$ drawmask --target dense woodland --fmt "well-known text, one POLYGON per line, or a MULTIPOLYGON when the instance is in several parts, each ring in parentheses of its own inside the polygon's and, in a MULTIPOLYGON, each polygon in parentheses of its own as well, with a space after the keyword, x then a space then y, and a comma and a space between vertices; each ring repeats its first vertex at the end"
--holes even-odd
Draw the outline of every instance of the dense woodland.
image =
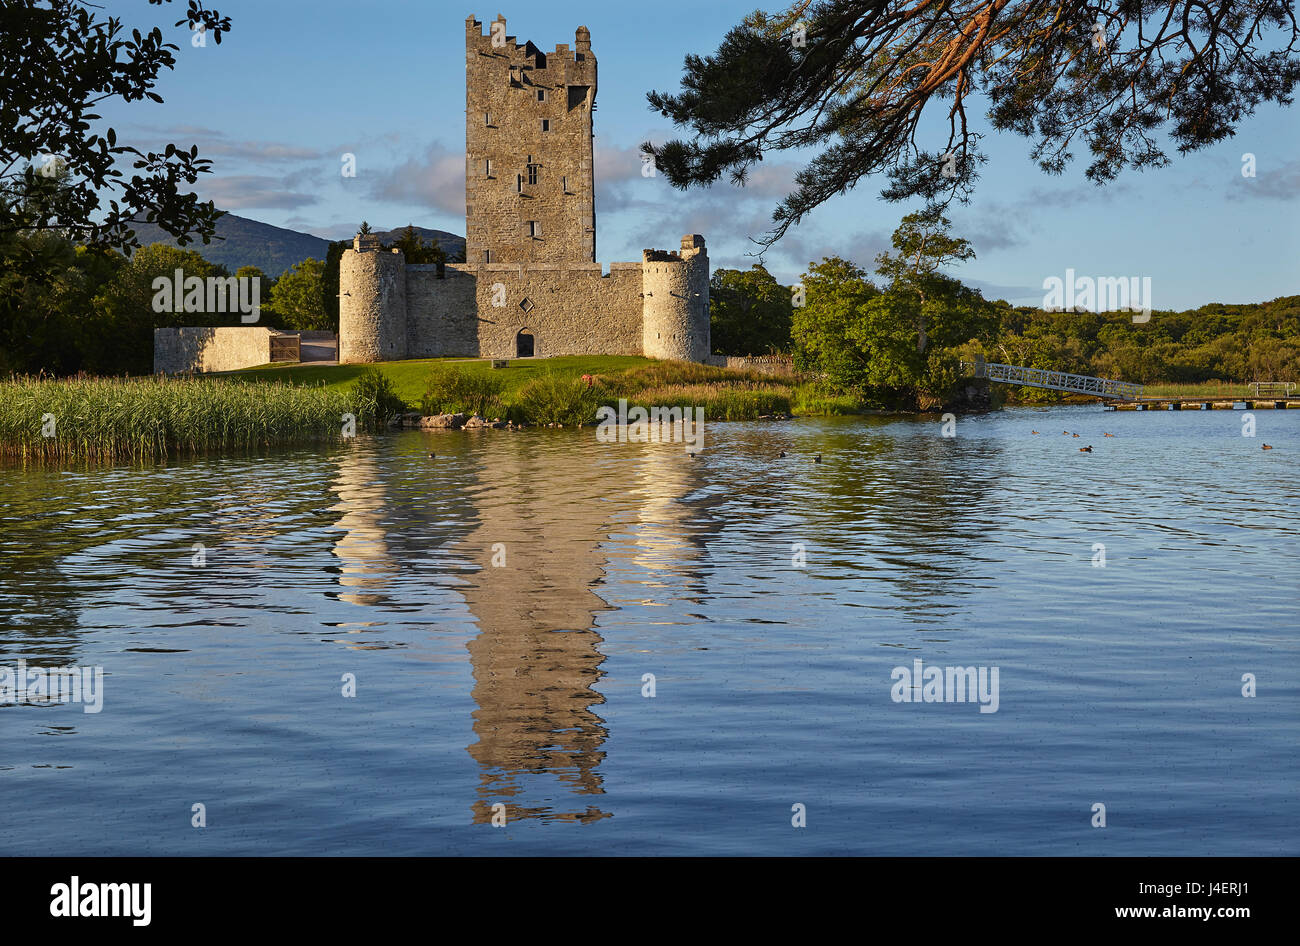
POLYGON ((1133 381, 1141 383, 1168 382, 1300 380, 1300 296, 1285 296, 1267 302, 1246 304, 1210 303, 1192 311, 1153 311, 1149 322, 1135 325, 1126 313, 1048 313, 1036 308, 1005 308, 997 338, 982 346, 988 359, 1133 381))
MULTIPOLYGON (((982 350, 987 360, 1119 379, 1138 383, 1275 380, 1300 381, 1300 294, 1257 303, 1231 304, 1211 303, 1189 311, 1154 310, 1148 323, 1134 324, 1129 313, 1055 312, 997 301, 997 327, 958 348, 962 358, 982 350)), ((762 354, 791 351, 794 287, 780 285, 760 264, 748 271, 719 269, 713 273, 710 298, 714 351, 729 354, 762 354)), ((834 292, 870 296, 880 291, 860 270, 856 277, 844 275, 836 279, 834 292)), ((805 304, 819 291, 808 285, 805 304)))
MULTIPOLYGON (((81 372, 98 375, 147 374, 152 371, 154 328, 184 326, 238 326, 244 324, 236 312, 154 312, 154 280, 183 271, 185 277, 254 277, 259 280, 260 326, 294 330, 338 330, 338 261, 347 242, 331 243, 326 261, 306 258, 276 279, 249 265, 230 273, 227 267, 207 261, 200 252, 157 243, 133 250, 129 256, 111 249, 85 247, 54 231, 0 234, 0 373, 71 375, 81 372)), ((443 252, 409 229, 390 245, 400 247, 415 261, 438 262, 443 252)))

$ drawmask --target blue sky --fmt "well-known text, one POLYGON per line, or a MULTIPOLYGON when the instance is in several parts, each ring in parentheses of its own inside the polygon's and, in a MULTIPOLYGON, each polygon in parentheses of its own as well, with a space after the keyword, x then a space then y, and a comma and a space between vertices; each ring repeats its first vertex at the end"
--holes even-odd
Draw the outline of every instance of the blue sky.
MULTIPOLYGON (((751 236, 762 234, 801 161, 794 155, 777 155, 761 165, 743 190, 725 184, 685 194, 640 173, 639 142, 674 137, 672 125, 646 107, 647 90, 676 91, 686 53, 710 54, 726 31, 753 8, 753 1, 549 2, 479 10, 435 0, 208 0, 234 23, 220 46, 192 47, 184 27, 170 26, 184 14, 181 0, 159 8, 141 0, 110 0, 107 10, 130 26, 159 25, 180 48, 176 70, 160 77, 161 103, 106 104, 100 111, 125 141, 143 149, 195 144, 215 165, 197 190, 236 214, 330 238, 349 237, 364 218, 379 230, 412 223, 464 234, 464 19, 471 13, 484 23, 504 13, 511 34, 549 51, 586 24, 599 65, 596 130, 598 256, 601 262, 637 260, 643 247, 673 248, 685 232, 706 235, 713 267, 748 268, 751 236), (356 155, 356 178, 339 174, 345 151, 356 155)), ((1059 177, 1044 176, 1030 160, 1028 140, 990 133, 982 143, 989 157, 971 205, 953 210, 954 231, 971 240, 978 257, 952 272, 990 297, 1040 305, 1043 280, 1071 268, 1081 276, 1151 276, 1155 308, 1189 309, 1210 302, 1252 302, 1300 292, 1300 111, 1269 106, 1241 125, 1235 138, 1155 171, 1125 174, 1103 189, 1086 182, 1080 160, 1059 177), (1245 152, 1255 154, 1256 177, 1240 173, 1245 152)), ((869 179, 819 209, 765 255, 768 268, 783 282, 794 282, 811 261, 835 254, 869 268, 910 206, 879 200, 882 182, 869 179)))

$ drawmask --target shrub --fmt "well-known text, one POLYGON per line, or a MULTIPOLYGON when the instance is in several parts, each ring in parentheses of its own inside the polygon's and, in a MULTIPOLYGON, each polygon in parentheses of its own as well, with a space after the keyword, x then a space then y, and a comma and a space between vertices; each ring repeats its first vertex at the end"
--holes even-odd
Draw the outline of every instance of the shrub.
POLYGON ((534 424, 556 423, 570 425, 593 423, 597 409, 603 401, 601 390, 595 387, 590 387, 580 378, 570 378, 553 371, 549 371, 526 383, 517 393, 514 406, 521 419, 534 424))
POLYGON ((358 377, 351 392, 353 407, 359 425, 371 429, 377 429, 383 426, 391 415, 405 409, 405 404, 395 393, 391 380, 381 371, 375 368, 365 368, 358 377))
POLYGON ((466 370, 448 365, 435 365, 429 372, 420 405, 421 412, 426 415, 462 412, 473 413, 489 416, 501 416, 506 412, 501 397, 505 384, 504 380, 481 371, 466 370))
POLYGON ((820 415, 824 416, 851 415, 860 413, 864 407, 854 395, 838 394, 822 390, 814 385, 805 385, 795 389, 792 404, 793 413, 800 415, 820 415))

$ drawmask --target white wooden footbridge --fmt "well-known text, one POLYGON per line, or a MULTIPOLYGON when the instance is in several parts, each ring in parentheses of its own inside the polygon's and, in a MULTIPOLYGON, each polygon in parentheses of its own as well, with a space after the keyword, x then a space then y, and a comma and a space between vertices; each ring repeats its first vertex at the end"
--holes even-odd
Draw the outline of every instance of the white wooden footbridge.
POLYGON ((1143 385, 1102 378, 1028 367, 986 362, 980 357, 974 362, 962 362, 963 369, 972 370, 974 377, 1007 384, 1033 387, 1093 396, 1105 399, 1133 400, 1142 396, 1143 385))
POLYGON ((975 377, 1006 384, 1034 387, 1092 396, 1107 401, 1106 410, 1157 410, 1236 410, 1238 405, 1247 410, 1300 408, 1300 395, 1295 382, 1251 382, 1249 395, 1219 395, 1194 392, 1186 395, 1143 396, 1144 387, 1139 384, 1049 370, 986 362, 977 357, 975 362, 962 362, 962 367, 975 377))

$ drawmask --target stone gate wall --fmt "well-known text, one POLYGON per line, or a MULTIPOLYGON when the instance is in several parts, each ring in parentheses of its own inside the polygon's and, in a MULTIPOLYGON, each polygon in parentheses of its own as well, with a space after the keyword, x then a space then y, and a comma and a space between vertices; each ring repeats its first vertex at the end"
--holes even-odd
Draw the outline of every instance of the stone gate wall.
POLYGON ((271 360, 271 338, 275 331, 264 327, 198 327, 158 328, 154 330, 154 373, 163 373, 228 371, 269 364, 271 360))

